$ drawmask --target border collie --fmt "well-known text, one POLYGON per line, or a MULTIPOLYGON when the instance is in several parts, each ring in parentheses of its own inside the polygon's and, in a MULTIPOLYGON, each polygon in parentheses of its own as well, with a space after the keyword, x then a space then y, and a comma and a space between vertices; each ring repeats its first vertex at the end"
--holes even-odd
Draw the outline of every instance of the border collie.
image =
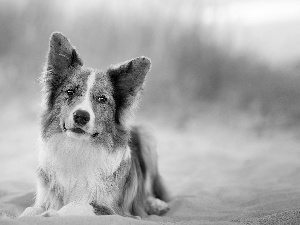
POLYGON ((39 158, 38 179, 35 205, 24 210, 21 216, 27 216, 40 215, 44 216, 81 215, 118 215, 137 218, 144 217, 150 214, 162 215, 169 210, 167 202, 169 197, 158 172, 157 159, 153 138, 142 127, 128 126, 128 120, 141 92, 146 75, 150 69, 151 61, 145 57, 138 57, 111 67, 106 71, 84 67, 83 62, 78 53, 67 38, 60 33, 56 32, 51 35, 49 51, 45 68, 41 79, 43 88, 43 108, 41 122, 41 145, 39 151, 39 158))

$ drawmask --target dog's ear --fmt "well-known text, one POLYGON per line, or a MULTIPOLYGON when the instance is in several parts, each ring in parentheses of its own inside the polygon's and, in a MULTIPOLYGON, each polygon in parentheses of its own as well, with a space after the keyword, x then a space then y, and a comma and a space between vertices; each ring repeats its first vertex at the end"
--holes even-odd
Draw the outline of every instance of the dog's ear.
POLYGON ((45 101, 50 109, 54 104, 55 98, 55 94, 58 88, 62 83, 63 74, 65 74, 68 69, 74 68, 78 66, 82 66, 83 63, 78 54, 67 38, 61 33, 56 32, 51 35, 50 40, 50 46, 46 64, 45 68, 40 80, 42 84, 45 98, 44 97, 45 101))
POLYGON ((55 32, 51 35, 50 40, 50 47, 48 55, 47 66, 47 71, 51 71, 60 72, 72 66, 74 67, 79 65, 80 66, 84 65, 78 54, 70 42, 63 34, 58 32, 55 32))
POLYGON ((112 83, 114 90, 114 97, 116 104, 116 121, 120 122, 121 118, 133 106, 136 101, 138 95, 142 89, 146 74, 147 74, 150 69, 151 63, 150 59, 143 57, 140 57, 133 59, 112 67, 107 71, 109 77, 112 83))

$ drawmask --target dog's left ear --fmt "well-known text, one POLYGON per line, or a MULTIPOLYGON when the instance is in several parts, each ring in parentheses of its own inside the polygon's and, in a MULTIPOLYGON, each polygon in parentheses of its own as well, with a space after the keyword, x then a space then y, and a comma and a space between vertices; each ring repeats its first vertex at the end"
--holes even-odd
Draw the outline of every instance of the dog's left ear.
POLYGON ((150 69, 151 63, 150 59, 143 57, 140 57, 133 59, 112 67, 107 71, 109 77, 112 83, 114 90, 114 97, 116 104, 116 120, 119 122, 120 119, 125 110, 132 108, 132 107, 136 101, 138 95, 142 89, 146 74, 147 74, 150 69))

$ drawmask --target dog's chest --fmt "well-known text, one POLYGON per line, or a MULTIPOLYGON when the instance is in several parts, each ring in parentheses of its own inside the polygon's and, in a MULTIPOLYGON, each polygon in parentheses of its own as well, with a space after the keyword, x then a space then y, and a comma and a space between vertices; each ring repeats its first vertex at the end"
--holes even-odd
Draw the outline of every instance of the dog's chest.
POLYGON ((118 181, 113 179, 113 174, 107 173, 104 169, 98 168, 79 168, 72 170, 71 168, 67 168, 63 169, 56 167, 54 171, 57 185, 62 187, 63 191, 63 200, 64 204, 75 201, 91 202, 96 200, 100 200, 110 206, 113 202, 119 195, 118 181))
POLYGON ((100 146, 96 146, 92 145, 87 142, 58 138, 57 138, 44 144, 43 148, 40 154, 40 166, 46 169, 51 179, 50 184, 50 188, 55 186, 54 190, 59 192, 64 204, 74 201, 79 201, 88 202, 95 201, 110 205, 117 199, 121 192, 120 186, 124 177, 119 175, 124 175, 126 172, 126 168, 121 166, 122 162, 129 161, 130 155, 129 149, 121 149, 117 150, 112 153, 100 146), (120 166, 122 170, 120 171, 120 166))

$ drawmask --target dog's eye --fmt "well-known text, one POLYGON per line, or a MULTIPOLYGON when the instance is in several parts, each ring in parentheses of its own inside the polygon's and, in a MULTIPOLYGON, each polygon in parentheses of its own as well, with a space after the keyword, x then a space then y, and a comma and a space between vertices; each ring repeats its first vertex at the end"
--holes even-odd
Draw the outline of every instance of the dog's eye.
POLYGON ((71 89, 70 89, 66 91, 67 95, 69 96, 73 96, 75 94, 75 90, 71 89))
POLYGON ((97 102, 102 103, 102 104, 107 102, 107 97, 103 95, 102 95, 98 97, 97 98, 97 102))

